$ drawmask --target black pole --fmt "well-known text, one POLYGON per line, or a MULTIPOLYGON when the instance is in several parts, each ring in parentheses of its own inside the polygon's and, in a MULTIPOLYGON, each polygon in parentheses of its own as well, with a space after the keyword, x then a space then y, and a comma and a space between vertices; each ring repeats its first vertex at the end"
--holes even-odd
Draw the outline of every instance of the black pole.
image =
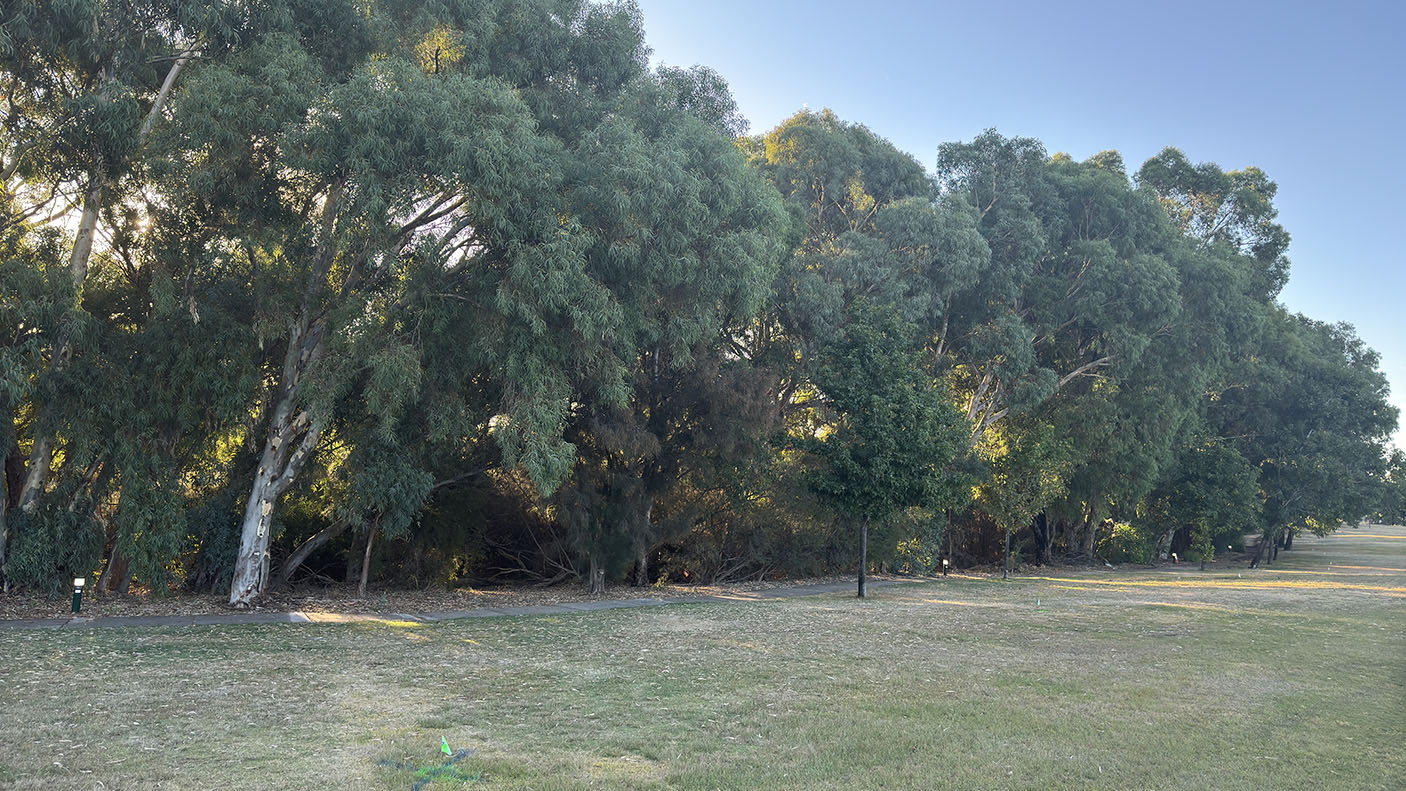
POLYGON ((867 598, 867 581, 866 577, 867 563, 867 529, 869 521, 867 516, 861 526, 860 541, 860 562, 858 578, 858 589, 857 598, 867 598))

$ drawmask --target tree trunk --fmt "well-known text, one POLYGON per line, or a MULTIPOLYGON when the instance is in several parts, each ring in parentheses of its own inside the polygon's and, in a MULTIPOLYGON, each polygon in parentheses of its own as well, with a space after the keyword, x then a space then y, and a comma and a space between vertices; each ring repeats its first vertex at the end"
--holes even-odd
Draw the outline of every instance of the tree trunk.
POLYGON ((1003 579, 1008 579, 1010 570, 1010 557, 1011 529, 1008 523, 1005 530, 1004 543, 1004 560, 1003 579))
MULTIPOLYGON (((70 272, 76 303, 88 270, 96 227, 102 205, 102 195, 106 179, 99 164, 90 174, 69 263, 70 272)), ((36 434, 28 462, 25 480, 20 490, 19 507, 26 512, 32 513, 45 487, 52 465, 55 448, 55 439, 51 433, 36 434)), ((72 354, 72 339, 66 330, 62 330, 50 367, 54 371, 61 371, 66 368, 72 354)))
POLYGON ((372 554, 373 544, 379 523, 379 515, 371 524, 368 534, 363 555, 358 592, 359 598, 366 598, 367 590, 369 574, 369 567, 372 554))
POLYGON ((125 596, 129 592, 133 577, 133 568, 131 562, 127 560, 122 571, 122 575, 118 582, 115 592, 125 596))
POLYGON ((281 493, 277 486, 277 477, 270 461, 274 450, 266 445, 263 460, 257 470, 242 522, 241 543, 234 570, 229 603, 238 607, 247 607, 264 594, 267 582, 269 537, 275 501, 281 493))
POLYGON ((359 574, 359 559, 356 554, 355 549, 355 537, 352 537, 351 544, 345 554, 345 565, 343 579, 344 584, 350 584, 356 581, 359 574))
POLYGON ((18 497, 20 488, 25 476, 25 467, 26 457, 20 450, 16 439, 17 433, 13 427, 13 423, 10 423, 9 443, 8 454, 3 460, 4 464, 3 472, 8 488, 8 501, 0 501, 0 506, 12 510, 18 507, 18 497))
POLYGON ((297 399, 302 375, 319 357, 323 348, 321 323, 310 326, 296 324, 291 328, 278 400, 272 412, 269 431, 246 505, 242 523, 240 548, 236 561, 229 602, 234 607, 247 607, 264 594, 269 580, 269 563, 268 548, 274 512, 278 499, 290 485, 315 447, 322 427, 313 422, 306 411, 297 411, 297 399))
POLYGON ((1096 523, 1091 517, 1087 523, 1082 538, 1081 557, 1087 562, 1092 563, 1094 556, 1094 549, 1096 541, 1097 529, 1096 523))
POLYGON ((1287 530, 1285 538, 1283 548, 1286 551, 1290 551, 1292 548, 1293 539, 1296 532, 1295 530, 1287 530))
POLYGON ((649 587, 648 568, 648 555, 647 546, 643 539, 636 537, 635 546, 636 562, 633 577, 633 587, 649 587))
POLYGON ((1258 567, 1263 556, 1266 542, 1269 539, 1267 533, 1262 533, 1256 547, 1254 555, 1248 567, 1254 569, 1258 567))
POLYGON ((349 524, 348 520, 338 520, 329 525, 299 545, 274 575, 274 584, 278 586, 286 586, 295 572, 315 550, 348 528, 349 524))
POLYGON ((605 570, 599 567, 597 559, 595 555, 591 554, 588 559, 589 593, 592 595, 603 595, 606 589, 605 582, 605 570))
POLYGON ((1082 545, 1082 532, 1086 526, 1085 519, 1081 518, 1066 525, 1066 557, 1069 562, 1079 562, 1079 552, 1082 545))
POLYGON ((289 337, 268 433, 242 521, 241 542, 231 587, 230 605, 244 608, 264 594, 268 580, 268 549, 273 512, 278 499, 292 482, 315 447, 322 429, 320 421, 312 419, 307 411, 296 411, 301 379, 319 360, 325 348, 325 318, 314 318, 317 295, 335 259, 337 219, 344 189, 344 182, 338 178, 329 185, 320 216, 321 231, 301 306, 296 319, 290 320, 289 337))
POLYGON ((110 554, 93 590, 97 593, 107 592, 113 588, 116 580, 125 574, 125 562, 122 558, 115 539, 110 554))
POLYGON ((652 499, 644 506, 641 523, 635 529, 634 547, 636 560, 632 584, 636 587, 648 587, 650 583, 648 572, 649 541, 653 504, 652 499))
POLYGON ((8 464, 14 442, 13 419, 10 414, 3 414, 3 422, 0 426, 0 589, 8 593, 9 587, 7 556, 7 547, 9 536, 7 513, 10 503, 8 464))
POLYGON ((1156 547, 1155 557, 1162 561, 1168 560, 1172 542, 1178 529, 1176 525, 1165 531, 1158 541, 1156 547))
MULTIPOLYGON (((105 163, 101 160, 91 169, 71 252, 69 267, 76 303, 87 275, 107 182, 105 163)), ((43 491, 51 468, 54 451, 54 436, 36 433, 24 483, 19 491, 19 506, 27 512, 32 512, 39 496, 43 491)), ((187 50, 173 63, 138 132, 135 149, 143 148, 156 119, 161 116, 177 77, 195 55, 195 50, 187 50)), ((72 354, 72 339, 65 329, 60 335, 51 366, 54 371, 65 368, 72 354)), ((115 67, 110 61, 103 69, 101 94, 107 97, 109 86, 115 83, 115 67)))
POLYGON ((1052 564, 1053 560, 1052 554, 1053 532, 1049 524, 1047 512, 1043 510, 1034 516, 1032 524, 1032 530, 1037 542, 1037 565, 1044 566, 1052 564))
POLYGON ((860 532, 860 559, 858 575, 857 598, 867 598, 867 535, 870 518, 866 517, 862 524, 860 532))
POLYGON ((53 438, 46 434, 35 438, 26 468, 26 474, 19 491, 19 508, 27 513, 32 513, 36 506, 39 495, 43 490, 52 462, 54 450, 53 438))

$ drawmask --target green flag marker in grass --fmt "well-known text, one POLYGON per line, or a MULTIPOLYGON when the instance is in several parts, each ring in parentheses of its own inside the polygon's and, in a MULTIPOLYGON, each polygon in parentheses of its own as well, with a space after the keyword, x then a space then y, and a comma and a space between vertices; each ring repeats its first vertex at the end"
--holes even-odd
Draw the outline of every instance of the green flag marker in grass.
POLYGON ((447 738, 442 736, 442 753, 446 755, 451 755, 452 753, 450 748, 447 742, 447 738))

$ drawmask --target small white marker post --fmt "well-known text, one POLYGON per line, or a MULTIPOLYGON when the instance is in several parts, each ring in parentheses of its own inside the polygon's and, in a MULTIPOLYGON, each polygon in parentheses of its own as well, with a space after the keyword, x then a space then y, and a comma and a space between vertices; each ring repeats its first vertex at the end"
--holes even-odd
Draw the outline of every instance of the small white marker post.
POLYGON ((73 578, 73 584, 74 588, 73 593, 71 610, 73 614, 78 614, 81 609, 81 599, 83 589, 86 583, 86 579, 82 577, 73 578))

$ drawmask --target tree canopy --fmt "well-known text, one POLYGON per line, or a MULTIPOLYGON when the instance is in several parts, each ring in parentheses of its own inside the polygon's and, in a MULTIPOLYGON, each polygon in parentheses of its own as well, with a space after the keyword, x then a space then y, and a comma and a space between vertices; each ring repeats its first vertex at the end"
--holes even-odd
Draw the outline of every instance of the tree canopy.
POLYGON ((1403 461, 1387 444, 1398 422, 1377 355, 1349 327, 1292 314, 1276 300, 1289 275, 1289 232, 1277 222, 1275 182, 1255 166, 1228 171, 1169 147, 1132 172, 1112 150, 1082 161, 994 131, 941 145, 935 173, 862 124, 806 110, 752 137, 723 77, 707 67, 651 69, 637 6, 584 0, 137 2, 4 3, 0 36, 0 571, 5 585, 55 591, 70 576, 96 575, 100 591, 222 590, 237 607, 305 576, 403 584, 582 580, 592 585, 854 571, 857 527, 869 562, 924 572, 938 553, 960 564, 1150 561, 1175 551, 1203 561, 1258 535, 1256 562, 1268 562, 1300 532, 1326 533, 1369 517, 1401 519, 1403 461))

